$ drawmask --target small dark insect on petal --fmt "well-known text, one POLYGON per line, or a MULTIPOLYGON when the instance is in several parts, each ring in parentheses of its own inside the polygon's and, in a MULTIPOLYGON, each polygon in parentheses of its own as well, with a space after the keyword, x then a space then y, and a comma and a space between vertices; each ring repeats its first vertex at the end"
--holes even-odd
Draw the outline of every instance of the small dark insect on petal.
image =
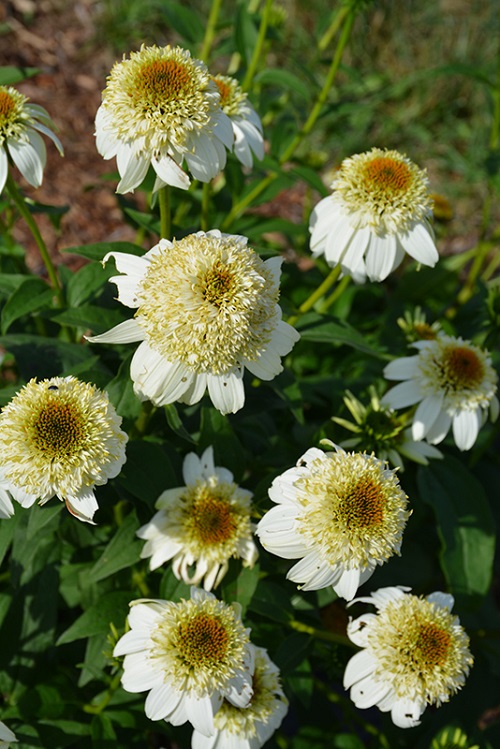
POLYGON ((57 385, 51 385, 47 387, 49 388, 47 389, 52 390, 57 390, 59 389, 57 385))

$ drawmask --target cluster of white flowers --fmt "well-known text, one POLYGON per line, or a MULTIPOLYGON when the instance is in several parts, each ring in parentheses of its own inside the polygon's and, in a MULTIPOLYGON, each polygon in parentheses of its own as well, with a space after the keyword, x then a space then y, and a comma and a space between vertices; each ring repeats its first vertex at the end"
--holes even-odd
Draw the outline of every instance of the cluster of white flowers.
POLYGON ((174 725, 181 725, 188 721, 194 726, 192 749, 208 749, 230 747, 237 749, 259 749, 281 723, 287 711, 287 701, 280 684, 278 671, 264 650, 250 643, 249 632, 242 624, 239 604, 225 604, 209 592, 192 587, 190 600, 177 602, 144 599, 132 602, 128 621, 130 629, 121 637, 114 649, 114 656, 124 656, 122 684, 125 690, 132 692, 148 691, 145 706, 146 715, 153 720, 164 720, 174 725))
MULTIPOLYGON (((419 354, 390 362, 383 371, 387 380, 402 380, 380 400, 372 396, 372 410, 390 422, 394 410, 416 406, 410 431, 399 424, 387 441, 387 453, 348 452, 330 442, 331 451, 309 448, 294 466, 275 478, 268 492, 274 505, 254 528, 250 492, 237 486, 229 469, 215 465, 213 447, 184 457, 182 486, 166 489, 157 500, 153 517, 137 531, 152 571, 170 561, 176 578, 192 585, 190 600, 173 601, 143 599, 131 602, 127 632, 116 642, 114 657, 124 656, 122 685, 129 692, 148 692, 144 708, 149 719, 193 725, 192 749, 259 749, 280 725, 288 708, 277 668, 264 649, 252 645, 238 605, 217 600, 210 591, 221 583, 233 557, 252 568, 258 557, 254 531, 265 549, 282 558, 298 560, 286 575, 306 592, 331 586, 340 598, 374 605, 378 611, 349 620, 347 635, 361 649, 347 664, 343 683, 358 708, 379 707, 402 729, 417 725, 426 706, 447 701, 464 683, 472 662, 467 635, 451 612, 454 598, 440 591, 423 598, 402 587, 383 588, 354 600, 358 589, 378 567, 399 553, 410 512, 406 495, 385 457, 400 465, 400 452, 424 464, 441 454, 432 446, 443 441, 451 428, 459 450, 471 449, 487 416, 498 418, 497 377, 488 352, 470 342, 434 330, 429 339, 412 343, 419 354)), ((216 229, 170 240, 165 237, 141 257, 112 251, 102 261, 113 259, 118 273, 109 280, 117 286, 119 302, 135 311, 133 317, 102 334, 87 338, 92 343, 139 343, 129 369, 136 397, 160 407, 177 402, 196 405, 207 392, 221 414, 235 413, 245 405, 244 370, 267 382, 283 371, 282 361, 300 337, 283 319, 278 301, 282 258, 261 259, 244 236, 224 234, 216 229)), ((116 192, 130 192, 142 184, 151 166, 156 174, 154 191, 168 185, 188 190, 190 177, 207 183, 224 168, 228 150, 247 168, 265 155, 261 121, 235 78, 210 74, 205 64, 180 47, 143 47, 112 67, 96 118, 96 148, 105 159, 116 158, 120 180, 116 192)), ((77 518, 90 524, 98 507, 93 489, 118 475, 125 461, 126 434, 106 393, 70 375, 27 383, 0 414, 0 518, 14 515, 14 501, 26 508, 57 496, 77 518)), ((375 149, 343 160, 332 184, 332 195, 320 201, 310 216, 311 252, 359 283, 384 280, 407 256, 432 268, 439 259, 429 219, 432 205, 426 173, 397 151, 375 149)), ((32 186, 40 186, 46 158, 41 132, 62 149, 47 113, 10 87, 0 86, 0 193, 8 179, 9 157, 32 186)), ((349 446, 357 446, 371 414, 351 393, 346 402, 357 424, 335 419, 357 433, 349 446)), ((0 744, 16 741, 14 734, 0 722, 0 744)))
POLYGON ((207 183, 222 170, 226 163, 226 149, 233 152, 244 165, 250 167, 253 161, 252 154, 262 160, 264 152, 261 121, 235 79, 225 76, 212 77, 203 62, 191 57, 189 50, 168 46, 164 47, 146 46, 115 64, 111 71, 96 118, 96 143, 99 153, 106 159, 116 158, 121 179, 116 192, 123 193, 132 191, 142 183, 151 165, 156 173, 155 190, 167 185, 187 190, 191 180, 182 167, 184 162, 195 179, 207 183))

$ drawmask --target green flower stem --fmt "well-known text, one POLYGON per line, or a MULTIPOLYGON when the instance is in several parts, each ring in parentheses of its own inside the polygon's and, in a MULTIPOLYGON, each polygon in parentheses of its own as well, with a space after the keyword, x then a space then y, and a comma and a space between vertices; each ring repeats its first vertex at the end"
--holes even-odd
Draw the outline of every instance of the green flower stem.
POLYGON ((305 301, 299 308, 298 313, 288 319, 287 323, 293 326, 300 317, 314 307, 317 301, 323 297, 326 293, 336 282, 341 272, 340 266, 335 266, 330 272, 320 285, 305 301))
POLYGON ((318 50, 320 53, 324 52, 336 34, 349 10, 349 6, 345 5, 339 8, 335 14, 331 23, 321 38, 318 44, 318 50))
POLYGON ((216 28, 222 2, 222 0, 212 0, 212 3, 203 41, 199 57, 203 61, 207 62, 215 36, 216 28))
POLYGON ((64 297, 58 275, 47 248, 36 223, 31 214, 12 176, 9 171, 7 178, 6 185, 7 190, 13 201, 18 211, 26 223, 38 247, 39 251, 55 293, 57 306, 61 308, 65 306, 64 297))
POLYGON ((161 238, 167 239, 171 239, 171 232, 172 230, 171 223, 170 189, 168 185, 167 186, 160 188, 158 192, 158 199, 160 215, 160 230, 161 238))
POLYGON ((203 183, 202 189, 201 215, 200 220, 201 230, 205 232, 209 230, 209 211, 211 192, 211 183, 203 183))
MULTIPOLYGON (((344 23, 331 65, 322 88, 306 122, 279 159, 280 166, 287 162, 293 155, 304 139, 312 130, 327 99, 341 61, 343 53, 348 42, 351 32, 355 17, 355 13, 350 9, 346 15, 341 19, 344 23)), ((243 198, 234 205, 222 225, 223 230, 227 229, 235 218, 239 216, 278 176, 278 172, 272 172, 265 177, 243 198)))
POLYGON ((85 704, 83 707, 83 711, 89 714, 97 715, 103 712, 111 700, 114 694, 120 685, 121 677, 121 670, 113 678, 107 690, 98 704, 85 704))
POLYGON ((319 310, 320 313, 326 313, 331 306, 337 301, 348 286, 350 284, 351 278, 350 276, 344 276, 340 281, 336 288, 328 298, 324 302, 320 307, 319 310))
POLYGON ((150 401, 145 401, 141 403, 141 411, 131 430, 130 436, 133 440, 142 437, 146 434, 149 424, 157 409, 150 401))
POLYGON ((266 0, 262 15, 257 40, 253 51, 252 56, 243 81, 241 85, 244 91, 248 90, 251 86, 253 79, 259 63, 262 57, 264 43, 270 16, 270 14, 273 4, 273 0, 266 0))
POLYGON ((311 635, 314 638, 343 645, 357 649, 357 648, 346 635, 339 634, 326 630, 322 630, 306 624, 297 620, 293 619, 287 623, 291 628, 299 632, 311 635))

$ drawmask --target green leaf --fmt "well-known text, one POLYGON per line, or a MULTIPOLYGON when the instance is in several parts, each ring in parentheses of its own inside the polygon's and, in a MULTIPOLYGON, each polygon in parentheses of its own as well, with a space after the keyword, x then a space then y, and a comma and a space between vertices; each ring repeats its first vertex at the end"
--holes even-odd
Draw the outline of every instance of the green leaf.
POLYGON ((93 716, 91 725, 92 749, 109 749, 111 742, 113 746, 117 746, 117 736, 110 718, 105 713, 101 713, 93 716))
POLYGON ((70 307, 79 307, 82 303, 90 298, 94 293, 105 285, 111 276, 115 274, 114 263, 110 263, 107 267, 103 268, 101 263, 94 262, 84 266, 71 276, 66 291, 67 302, 70 307))
POLYGON ((58 517, 64 506, 62 502, 58 502, 48 506, 40 507, 37 505, 32 506, 28 511, 29 515, 26 533, 26 539, 29 540, 41 533, 53 532, 58 524, 58 517))
POLYGON ((50 307, 54 293, 42 279, 35 277, 27 277, 16 289, 8 299, 2 311, 1 320, 1 328, 2 334, 5 334, 12 323, 16 320, 25 315, 36 311, 44 307, 50 307))
POLYGON ((382 359, 389 359, 388 355, 373 347, 357 330, 347 323, 342 321, 338 322, 327 316, 321 316, 314 313, 310 313, 300 318, 296 326, 300 333, 302 340, 333 344, 336 345, 347 345, 369 355, 382 359))
POLYGON ((287 624, 293 617, 293 613, 288 594, 279 586, 267 580, 260 580, 248 608, 252 611, 276 622, 287 624))
POLYGON ((247 65, 250 61, 252 54, 257 42, 258 32, 254 21, 247 9, 246 3, 239 2, 236 11, 234 25, 234 37, 236 48, 247 65))
POLYGON ((28 78, 35 76, 40 72, 38 68, 28 67, 0 66, 0 85, 6 86, 18 83, 28 78))
POLYGON ((190 586, 176 578, 172 570, 171 564, 170 564, 163 574, 160 584, 159 594, 162 599, 177 602, 182 599, 189 600, 190 596, 190 586))
POLYGON ((41 379, 57 376, 73 367, 82 363, 95 356, 90 347, 66 342, 53 338, 45 338, 40 336, 25 334, 7 334, 0 337, 0 344, 15 357, 22 378, 26 381, 34 377, 41 379))
POLYGON ((63 253, 78 255, 94 261, 102 261, 105 255, 110 252, 120 252, 140 256, 145 254, 145 250, 139 246, 129 242, 100 242, 87 245, 70 247, 62 250, 63 253))
POLYGON ((106 386, 109 397, 116 409, 118 414, 124 418, 137 419, 141 412, 141 403, 138 399, 133 390, 133 382, 130 377, 130 363, 134 352, 130 352, 126 358, 122 363, 116 376, 106 386))
POLYGON ((246 460, 244 450, 230 423, 228 418, 213 407, 202 407, 199 445, 201 450, 214 445, 214 455, 216 464, 227 468, 232 471, 237 480, 241 479, 246 469, 246 460))
POLYGON ((257 564, 252 568, 242 566, 240 560, 231 560, 229 569, 221 584, 221 597, 227 602, 236 602, 241 605, 243 617, 256 589, 259 579, 259 565, 257 564))
POLYGON ((419 468, 417 476, 419 491, 422 499, 432 507, 436 516, 442 547, 440 555, 441 566, 451 592, 457 596, 484 596, 488 591, 491 583, 495 548, 495 523, 484 490, 479 482, 460 461, 447 455, 443 461, 434 461, 428 466, 419 468))
POLYGON ((139 526, 135 511, 132 511, 124 520, 106 547, 103 553, 89 572, 89 583, 95 583, 112 575, 120 570, 130 566, 139 561, 140 557, 140 551, 142 547, 142 541, 136 538, 135 533, 139 526))
POLYGON ((164 407, 164 411, 168 426, 181 438, 195 445, 195 442, 183 424, 175 404, 168 404, 164 407))
POLYGON ((310 648, 311 642, 311 636, 303 633, 293 633, 285 638, 281 643, 278 649, 274 655, 273 659, 280 669, 281 675, 286 676, 295 671, 305 659, 310 648))
POLYGON ((85 305, 77 307, 72 307, 58 314, 51 316, 51 320, 61 325, 90 329, 94 333, 101 333, 122 322, 124 318, 120 310, 102 308, 94 305, 85 305))
POLYGON ((203 40, 205 28, 199 13, 191 9, 185 5, 170 1, 171 2, 161 4, 161 12, 164 16, 167 23, 167 27, 172 27, 179 33, 182 38, 192 43, 197 43, 203 40))
POLYGON ((311 93, 310 87, 299 78, 288 70, 282 69, 274 69, 266 68, 256 74, 255 81, 261 84, 275 86, 298 95, 307 101, 310 99, 311 93))
POLYGON ((165 489, 180 485, 167 454, 160 444, 155 442, 143 440, 143 441, 130 441, 127 446, 127 460, 118 478, 119 482, 133 495, 151 506, 165 489))
POLYGON ((0 294, 6 296, 10 296, 20 285, 26 281, 26 275, 20 274, 16 274, 0 273, 0 294))
POLYGON ((322 197, 324 197, 330 194, 330 190, 325 185, 318 172, 315 170, 303 165, 296 165, 290 170, 291 174, 297 175, 312 187, 319 192, 322 197))
POLYGON ((61 635, 56 642, 57 646, 70 643, 77 640, 89 637, 108 633, 112 622, 118 630, 122 628, 128 612, 128 605, 131 599, 131 593, 122 591, 113 591, 105 594, 101 599, 91 606, 67 629, 61 635))

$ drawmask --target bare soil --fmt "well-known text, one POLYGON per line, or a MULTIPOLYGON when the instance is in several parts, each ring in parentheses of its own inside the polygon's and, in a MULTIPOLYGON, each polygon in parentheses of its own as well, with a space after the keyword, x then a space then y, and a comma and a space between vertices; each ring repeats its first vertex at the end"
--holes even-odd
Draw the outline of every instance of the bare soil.
MULTIPOLYGON (((21 181, 26 195, 41 203, 70 208, 62 220, 60 230, 56 231, 46 216, 40 215, 36 217, 48 247, 56 262, 73 264, 76 258, 58 254, 63 248, 101 241, 133 240, 135 231, 124 223, 115 193, 116 181, 103 178, 115 168, 114 162, 106 162, 96 151, 94 134, 94 120, 108 73, 114 61, 112 52, 106 48, 97 48, 95 41, 96 3, 92 0, 12 0, 0 4, 0 65, 37 67, 39 74, 15 86, 33 101, 45 107, 58 129, 58 135, 64 146, 65 157, 61 158, 53 145, 47 141, 47 165, 42 186, 36 190, 21 181)), ((44 275, 44 269, 28 230, 19 222, 15 230, 16 239, 28 250, 28 264, 33 272, 44 275)))

